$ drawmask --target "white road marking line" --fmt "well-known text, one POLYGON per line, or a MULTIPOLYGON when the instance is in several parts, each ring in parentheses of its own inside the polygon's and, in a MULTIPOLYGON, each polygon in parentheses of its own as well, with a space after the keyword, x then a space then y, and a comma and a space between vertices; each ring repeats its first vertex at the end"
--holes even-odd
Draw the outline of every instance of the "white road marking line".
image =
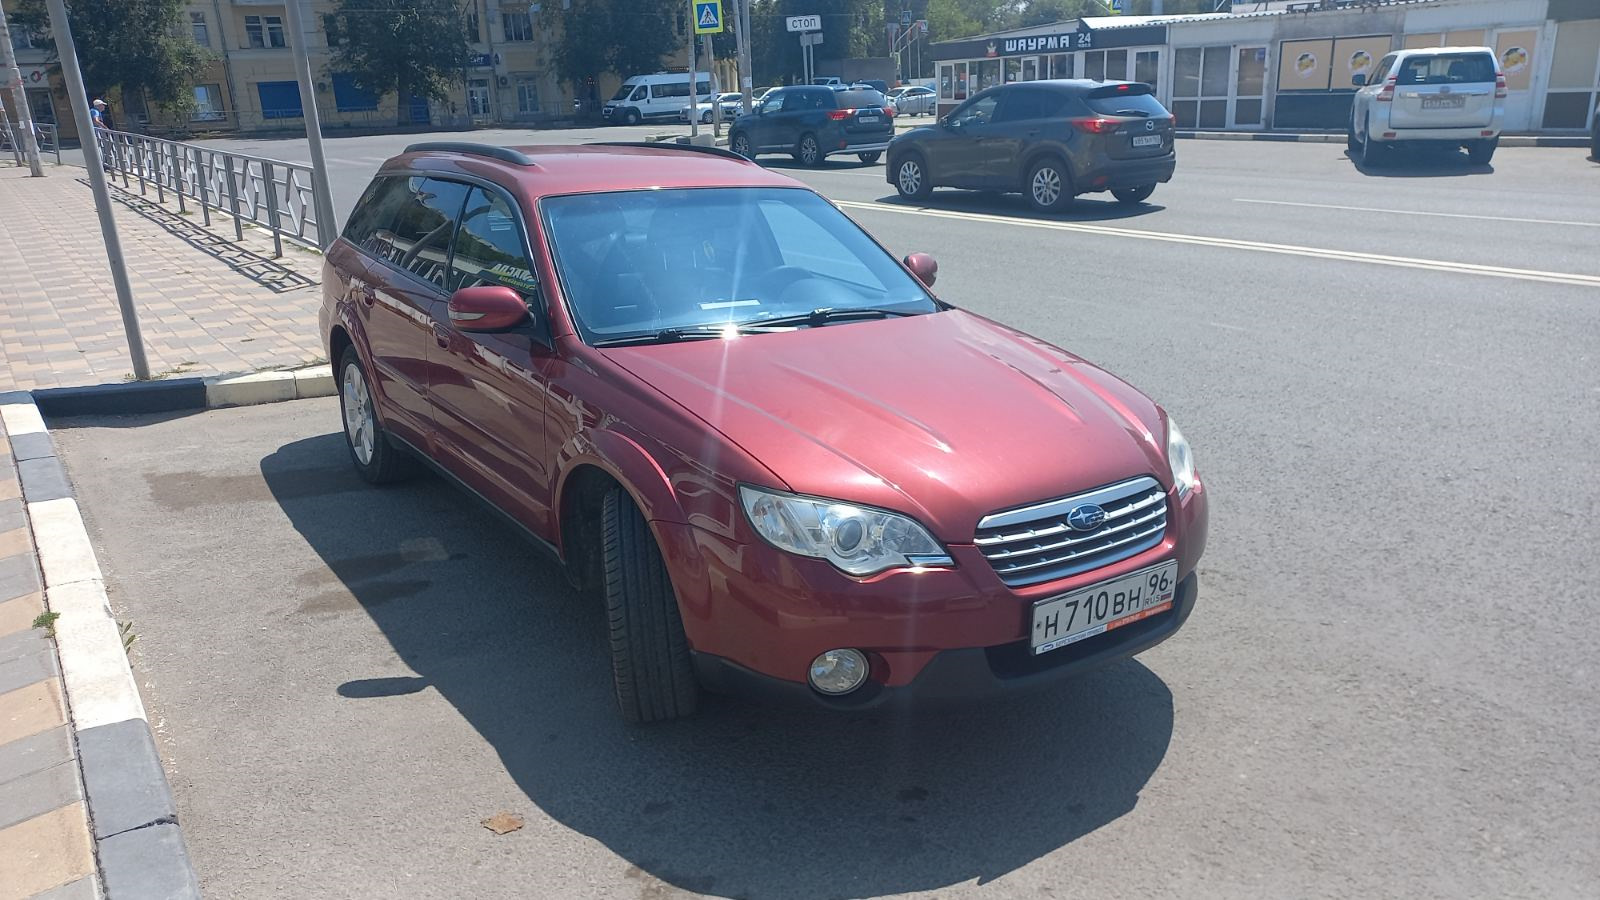
POLYGON ((1242 198, 1235 198, 1235 202, 1351 211, 1439 217, 1507 222, 1600 228, 1600 222, 1590 222, 1481 215, 1365 207, 1242 198))
POLYGON ((1249 330, 1243 327, 1214 321, 1208 321, 1207 324, 1221 329, 1230 330, 1241 332, 1246 332, 1249 330))
POLYGON ((1130 238, 1356 262, 1454 273, 1600 288, 1600 276, 1521 269, 1386 255, 1225 238, 1111 227, 1082 223, 1027 219, 878 203, 836 200, 836 205, 845 208, 971 221, 1130 238))

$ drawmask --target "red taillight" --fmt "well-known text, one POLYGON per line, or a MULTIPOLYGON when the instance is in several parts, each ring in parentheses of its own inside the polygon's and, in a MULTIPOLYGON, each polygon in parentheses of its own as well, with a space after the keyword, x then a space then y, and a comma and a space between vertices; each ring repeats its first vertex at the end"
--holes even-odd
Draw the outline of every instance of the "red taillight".
POLYGON ((1111 133, 1117 128, 1119 123, 1108 119, 1100 118, 1080 118, 1071 120, 1072 124, 1080 130, 1088 133, 1099 134, 1111 133))
POLYGON ((828 119, 836 121, 841 121, 849 118, 855 114, 855 109, 851 108, 833 110, 828 112, 828 119))
POLYGON ((892 119, 896 114, 896 110, 892 107, 884 107, 882 111, 887 117, 892 119))
POLYGON ((1379 102, 1392 102, 1395 96, 1396 76, 1390 76, 1385 81, 1383 86, 1375 99, 1379 102))
POLYGON ((1504 74, 1497 74, 1496 79, 1496 88, 1495 97, 1498 99, 1505 99, 1507 96, 1507 83, 1504 74))

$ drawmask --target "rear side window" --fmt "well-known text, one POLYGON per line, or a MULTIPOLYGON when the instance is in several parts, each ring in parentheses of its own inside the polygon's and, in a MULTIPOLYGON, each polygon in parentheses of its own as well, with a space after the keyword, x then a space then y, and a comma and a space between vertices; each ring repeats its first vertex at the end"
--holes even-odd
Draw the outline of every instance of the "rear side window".
POLYGON ((1085 102, 1093 112, 1103 115, 1114 116, 1166 117, 1170 114, 1153 95, 1146 93, 1131 93, 1111 96, 1086 96, 1085 102))
POLYGON ((1068 98, 1059 92, 1034 88, 1017 88, 1003 92, 994 122, 1002 122, 1036 120, 1056 117, 1060 115, 1068 98))
POLYGON ((500 285, 512 288, 528 298, 536 292, 537 284, 521 222, 509 202, 498 194, 474 186, 468 196, 455 243, 448 290, 484 285, 500 285))
POLYGON ((372 181, 352 211, 343 232, 343 237, 351 243, 370 251, 369 241, 375 232, 386 229, 393 222, 396 210, 407 200, 409 192, 404 178, 392 177, 378 177, 372 181))
POLYGON ((833 108, 830 90, 806 90, 802 89, 784 93, 782 110, 787 111, 825 109, 833 108))
POLYGON ((1397 81, 1398 85, 1433 85, 1494 82, 1496 78, 1494 61, 1490 55, 1482 53, 1444 54, 1407 58, 1399 67, 1397 81))
POLYGON ((875 90, 846 90, 837 92, 835 97, 836 107, 842 109, 880 107, 887 107, 887 99, 883 94, 875 90))
POLYGON ((450 243, 468 188, 465 184, 418 176, 395 179, 396 183, 407 188, 404 199, 399 202, 394 220, 387 230, 378 230, 369 241, 372 253, 442 289, 445 285, 450 243))

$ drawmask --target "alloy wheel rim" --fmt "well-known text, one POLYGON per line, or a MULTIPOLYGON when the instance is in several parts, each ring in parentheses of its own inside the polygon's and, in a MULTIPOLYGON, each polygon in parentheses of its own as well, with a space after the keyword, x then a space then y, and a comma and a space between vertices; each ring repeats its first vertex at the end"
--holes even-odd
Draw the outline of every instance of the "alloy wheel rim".
POLYGON ((801 151, 802 160, 808 164, 815 162, 817 151, 817 146, 813 139, 809 138, 802 142, 801 151))
POLYGON ((916 194, 920 186, 920 170, 915 162, 907 161, 900 167, 898 179, 902 191, 908 194, 916 194))
POLYGON ((1047 206, 1054 204, 1061 194, 1061 180, 1059 174, 1052 168, 1045 167, 1035 173, 1032 184, 1032 192, 1034 200, 1040 205, 1047 206))
POLYGON ((369 393, 360 369, 354 365, 346 367, 343 381, 342 392, 346 435, 350 446, 358 461, 363 465, 370 464, 374 449, 375 422, 369 393))

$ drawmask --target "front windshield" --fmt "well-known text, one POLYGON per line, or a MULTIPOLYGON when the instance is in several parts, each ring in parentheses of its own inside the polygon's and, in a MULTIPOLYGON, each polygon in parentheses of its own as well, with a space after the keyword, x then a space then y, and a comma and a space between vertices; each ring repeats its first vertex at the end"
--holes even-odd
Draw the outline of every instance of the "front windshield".
POLYGON ((610 99, 613 101, 621 101, 626 100, 634 89, 635 85, 631 82, 623 84, 615 95, 610 99))
POLYGON ((588 342, 655 334, 664 330, 713 328, 805 314, 817 309, 879 309, 910 315, 939 309, 929 294, 855 224, 814 192, 797 188, 706 188, 635 191, 545 198, 541 204, 565 296, 581 333, 588 342))

